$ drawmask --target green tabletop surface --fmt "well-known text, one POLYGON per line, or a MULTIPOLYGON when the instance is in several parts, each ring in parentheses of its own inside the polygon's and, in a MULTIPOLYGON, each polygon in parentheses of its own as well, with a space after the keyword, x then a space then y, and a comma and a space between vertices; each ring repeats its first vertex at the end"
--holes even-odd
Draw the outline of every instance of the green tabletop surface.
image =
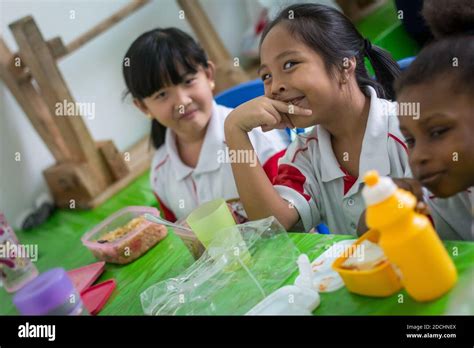
MULTIPOLYGON (((102 205, 92 211, 59 210, 46 222, 39 227, 28 231, 16 231, 21 244, 38 244, 38 258, 36 265, 41 273, 56 266, 69 270, 95 262, 95 258, 80 240, 81 236, 112 213, 124 207, 133 205, 158 206, 149 187, 147 172, 130 185, 102 205)), ((106 264, 106 269, 97 282, 113 278, 117 281, 117 288, 99 315, 143 315, 139 295, 150 286, 160 281, 179 275, 195 261, 181 239, 169 229, 169 235, 140 258, 127 265, 106 264)), ((382 299, 365 297, 350 293, 344 287, 332 293, 321 293, 321 305, 314 311, 314 315, 432 315, 445 313, 451 292, 437 300, 427 303, 418 303, 410 299, 403 290, 398 294, 382 299), (404 294, 401 304, 399 294, 404 294)), ((325 251, 328 246, 335 242, 354 237, 342 235, 326 235, 302 233, 289 233, 290 239, 302 253, 307 253, 311 261, 325 251)), ((467 271, 474 268, 474 243, 447 241, 445 245, 453 259, 459 273, 459 284, 464 284, 468 276, 473 274, 467 271)), ((0 292, 0 315, 14 315, 18 314, 12 302, 12 296, 2 288, 0 292)), ((287 283, 292 284, 297 274, 296 273, 288 279, 287 283)))

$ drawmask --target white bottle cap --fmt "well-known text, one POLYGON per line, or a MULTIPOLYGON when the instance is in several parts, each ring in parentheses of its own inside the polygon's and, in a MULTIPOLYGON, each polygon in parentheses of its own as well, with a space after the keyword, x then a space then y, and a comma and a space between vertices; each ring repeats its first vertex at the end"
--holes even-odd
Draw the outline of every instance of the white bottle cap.
POLYGON ((377 204, 387 199, 396 192, 397 187, 391 178, 387 177, 379 177, 378 171, 368 171, 364 177, 365 185, 362 191, 362 195, 365 201, 367 206, 377 204))

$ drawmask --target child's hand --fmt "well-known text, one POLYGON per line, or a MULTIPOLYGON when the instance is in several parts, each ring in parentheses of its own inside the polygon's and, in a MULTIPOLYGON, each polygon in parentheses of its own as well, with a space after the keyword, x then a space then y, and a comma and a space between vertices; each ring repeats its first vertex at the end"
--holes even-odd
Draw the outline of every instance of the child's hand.
POLYGON ((290 105, 284 102, 275 100, 263 96, 251 100, 241 105, 230 113, 226 121, 226 127, 234 126, 246 132, 250 132, 251 130, 260 126, 263 131, 269 131, 273 129, 282 129, 287 127, 294 128, 294 127, 289 117, 293 115, 310 116, 313 112, 309 109, 305 109, 294 105, 290 105))
POLYGON ((402 178, 392 178, 393 182, 400 188, 410 192, 417 198, 418 202, 423 202, 424 200, 423 195, 422 186, 419 181, 415 180, 416 179, 402 178))
POLYGON ((428 206, 424 201, 422 186, 419 181, 414 179, 402 178, 397 178, 392 180, 398 187, 408 191, 415 195, 418 201, 415 207, 415 211, 422 214, 426 215, 430 214, 428 206))

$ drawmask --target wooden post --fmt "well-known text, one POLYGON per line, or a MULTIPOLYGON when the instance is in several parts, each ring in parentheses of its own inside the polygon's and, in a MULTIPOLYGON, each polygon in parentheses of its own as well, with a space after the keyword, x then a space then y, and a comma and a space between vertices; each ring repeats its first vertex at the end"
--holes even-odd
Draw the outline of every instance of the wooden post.
POLYGON ((70 53, 83 46, 83 45, 102 33, 123 19, 149 2, 151 0, 134 0, 129 4, 125 6, 121 9, 83 34, 79 37, 74 40, 66 46, 66 52, 70 53))
MULTIPOLYGON (((14 61, 14 57, 0 36, 0 76, 27 116, 42 139, 49 149, 57 162, 63 162, 71 159, 71 154, 64 138, 54 121, 48 108, 30 81, 22 82, 18 81, 18 74, 15 69, 14 61)), ((23 69, 23 67, 18 67, 18 70, 23 69)))
MULTIPOLYGON (((89 30, 72 41, 66 46, 63 43, 61 37, 56 37, 48 41, 47 42, 53 57, 58 60, 74 52, 85 44, 101 34, 143 6, 147 4, 151 0, 135 0, 128 4, 108 18, 99 23, 89 30)), ((21 72, 20 80, 27 80, 31 78, 31 74, 27 70, 21 72)), ((20 56, 17 52, 14 56, 20 56)))
POLYGON ((112 140, 103 141, 97 142, 97 146, 108 166, 114 179, 114 180, 118 180, 126 176, 130 171, 122 155, 118 150, 112 140))
POLYGON ((30 70, 38 85, 54 121, 64 138, 70 155, 70 161, 76 163, 89 163, 88 167, 93 173, 92 177, 99 188, 105 189, 112 181, 112 177, 95 144, 83 120, 81 115, 58 115, 57 110, 59 105, 71 103, 75 106, 75 102, 70 93, 57 66, 56 62, 49 48, 32 17, 28 16, 10 24, 10 27, 19 47, 21 57, 30 70))
POLYGON ((211 24, 208 18, 197 0, 176 0, 185 13, 185 17, 192 27, 199 41, 211 59, 216 65, 216 94, 235 85, 249 80, 249 78, 241 67, 234 65, 234 61, 211 24))

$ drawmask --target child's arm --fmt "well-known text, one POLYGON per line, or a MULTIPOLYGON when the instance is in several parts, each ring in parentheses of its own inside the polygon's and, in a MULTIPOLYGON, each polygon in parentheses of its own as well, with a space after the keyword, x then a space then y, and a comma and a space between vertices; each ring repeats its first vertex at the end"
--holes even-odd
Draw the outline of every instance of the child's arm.
MULTIPOLYGON (((263 218, 274 215, 285 228, 289 229, 299 221, 299 215, 296 209, 280 196, 273 186, 259 162, 254 167, 248 163, 232 163, 232 168, 239 195, 248 216, 251 220, 263 218)), ((233 111, 228 117, 225 123, 225 129, 226 141, 230 151, 249 151, 253 155, 246 158, 253 158, 254 150, 247 133, 252 129, 261 126, 263 130, 286 127, 290 123, 285 118, 284 112, 288 111, 288 104, 264 97, 260 97, 244 104, 233 111)), ((311 115, 310 111, 295 106, 293 112, 302 115, 311 115)))

